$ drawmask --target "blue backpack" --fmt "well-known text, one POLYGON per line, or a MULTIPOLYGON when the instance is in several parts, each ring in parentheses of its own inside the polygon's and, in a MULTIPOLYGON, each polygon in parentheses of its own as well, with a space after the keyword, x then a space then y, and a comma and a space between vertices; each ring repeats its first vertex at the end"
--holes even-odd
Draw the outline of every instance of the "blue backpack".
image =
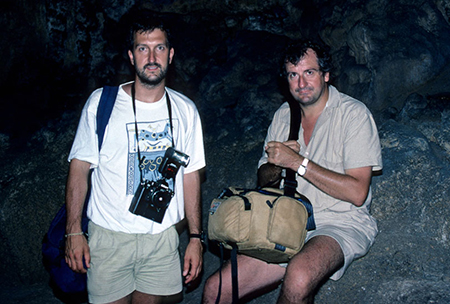
MULTIPOLYGON (((76 273, 70 269, 65 260, 65 248, 66 210, 65 203, 60 209, 52 221, 48 231, 44 237, 42 244, 43 263, 50 276, 50 285, 53 287, 56 294, 69 294, 72 296, 76 294, 88 295, 86 285, 87 278, 86 274, 76 273)), ((97 111, 97 130, 99 149, 100 150, 103 140, 105 129, 110 117, 115 101, 119 87, 104 86, 97 111)), ((86 198, 82 215, 82 228, 83 232, 87 233, 88 223, 88 219, 86 213, 89 196, 89 192, 86 198)))

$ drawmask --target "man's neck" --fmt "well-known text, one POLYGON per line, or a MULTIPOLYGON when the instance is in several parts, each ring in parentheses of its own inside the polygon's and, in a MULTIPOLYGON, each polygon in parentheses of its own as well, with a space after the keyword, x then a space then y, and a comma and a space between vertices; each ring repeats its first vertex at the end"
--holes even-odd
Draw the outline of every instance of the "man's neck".
MULTIPOLYGON (((156 102, 160 100, 164 96, 165 90, 165 83, 163 80, 160 84, 153 86, 142 84, 137 78, 134 83, 135 87, 135 99, 143 102, 150 103, 156 102)), ((132 84, 129 84, 124 87, 125 92, 131 96, 131 88, 132 84)))

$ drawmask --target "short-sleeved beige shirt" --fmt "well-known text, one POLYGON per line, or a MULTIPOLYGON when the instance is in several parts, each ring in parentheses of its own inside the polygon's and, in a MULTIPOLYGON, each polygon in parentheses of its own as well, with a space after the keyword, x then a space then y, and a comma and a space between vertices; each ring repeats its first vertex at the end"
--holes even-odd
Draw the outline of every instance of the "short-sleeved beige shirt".
MULTIPOLYGON (((339 92, 336 88, 329 85, 329 99, 326 106, 316 124, 308 146, 304 143, 302 127, 299 132, 300 154, 304 156, 323 167, 336 172, 343 173, 347 169, 372 166, 374 170, 382 170, 381 148, 377 128, 370 112, 363 103, 351 97, 339 92)), ((347 236, 342 237, 348 240, 351 247, 364 247, 355 249, 343 249, 346 259, 346 263, 341 272, 340 277, 353 259, 365 254, 373 243, 377 232, 376 221, 369 213, 372 196, 370 191, 363 206, 358 207, 348 202, 342 201, 327 194, 318 189, 302 177, 297 176, 298 191, 308 197, 313 205, 317 231, 324 227, 334 226, 347 230, 346 235, 351 230, 359 231, 353 235, 358 239, 362 239, 360 244, 353 244, 358 241, 349 240, 347 236)), ((284 142, 288 139, 290 120, 290 111, 288 103, 284 103, 276 112, 268 131, 264 146, 270 141, 284 142)), ((259 166, 267 162, 267 155, 263 151, 263 155, 259 162, 259 166)))

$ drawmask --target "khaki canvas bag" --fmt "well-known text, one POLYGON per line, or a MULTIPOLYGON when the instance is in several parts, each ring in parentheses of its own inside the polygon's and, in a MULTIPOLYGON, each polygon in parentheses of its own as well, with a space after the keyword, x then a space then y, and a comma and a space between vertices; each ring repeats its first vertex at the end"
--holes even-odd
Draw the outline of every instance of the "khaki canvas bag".
POLYGON ((212 201, 209 216, 208 233, 209 239, 217 241, 223 244, 225 248, 231 249, 236 246, 239 253, 254 257, 270 263, 277 263, 288 262, 291 257, 300 251, 304 244, 307 231, 315 228, 311 202, 306 197, 296 193, 295 198, 283 195, 283 190, 272 188, 268 188, 247 190, 230 187, 223 192, 218 198, 212 201))

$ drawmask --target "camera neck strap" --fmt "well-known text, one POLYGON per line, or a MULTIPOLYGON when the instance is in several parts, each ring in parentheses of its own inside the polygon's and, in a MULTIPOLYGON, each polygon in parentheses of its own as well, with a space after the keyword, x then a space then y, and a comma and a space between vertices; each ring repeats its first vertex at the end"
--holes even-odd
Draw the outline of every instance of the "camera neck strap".
MULTIPOLYGON (((142 184, 144 182, 143 175, 142 162, 144 161, 145 157, 145 155, 142 159, 141 156, 139 145, 139 135, 136 112, 135 91, 135 84, 133 81, 132 85, 131 90, 132 103, 135 121, 135 133, 137 149, 139 164, 140 176, 140 180, 142 184)), ((174 142, 173 126, 172 121, 172 114, 171 103, 169 95, 166 90, 166 92, 165 92, 170 126, 172 143, 172 147, 175 147, 174 142)))

